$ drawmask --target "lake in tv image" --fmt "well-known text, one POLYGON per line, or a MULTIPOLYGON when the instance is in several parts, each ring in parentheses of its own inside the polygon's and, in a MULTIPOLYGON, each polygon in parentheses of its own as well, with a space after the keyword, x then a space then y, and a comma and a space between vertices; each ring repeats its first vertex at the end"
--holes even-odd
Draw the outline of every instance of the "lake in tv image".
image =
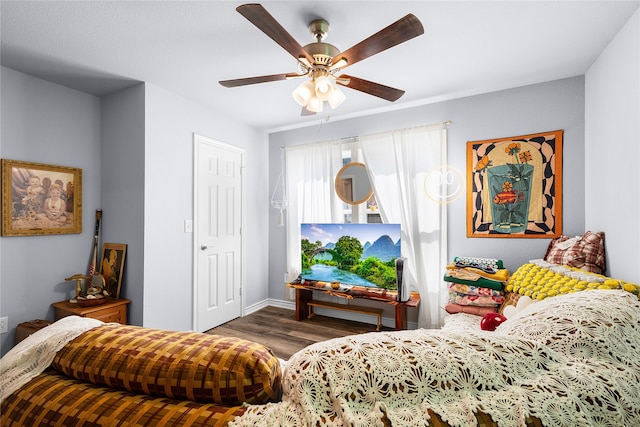
POLYGON ((338 281, 343 284, 391 289, 396 290, 395 267, 395 259, 401 257, 401 224, 316 224, 306 223, 301 225, 301 237, 302 279, 327 282, 338 281))

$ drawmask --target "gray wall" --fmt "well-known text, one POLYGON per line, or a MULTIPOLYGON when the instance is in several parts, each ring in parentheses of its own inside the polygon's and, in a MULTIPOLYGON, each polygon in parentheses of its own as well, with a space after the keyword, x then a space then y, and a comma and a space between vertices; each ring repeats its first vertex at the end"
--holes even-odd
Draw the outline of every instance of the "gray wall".
POLYGON ((605 230, 605 245, 607 249, 608 275, 636 283, 640 283, 640 187, 640 81, 640 11, 636 11, 634 15, 592 66, 586 75, 586 171, 585 178, 586 192, 585 215, 587 228, 605 230))
POLYGON ((130 324, 143 325, 144 277, 144 231, 145 159, 145 84, 140 84, 136 86, 102 98, 102 165, 103 175, 101 192, 103 216, 102 225, 102 243, 127 244, 127 249, 120 296, 131 300, 128 310, 128 320, 130 324))
POLYGON ((63 280, 74 274, 87 272, 92 248, 96 209, 100 207, 101 172, 100 119, 100 99, 96 97, 37 79, 2 66, 0 70, 1 89, 1 109, 0 158, 82 168, 82 234, 74 234, 0 238, 0 314, 9 318, 9 333, 1 335, 0 347, 3 355, 13 344, 15 328, 18 323, 36 319, 54 319, 54 312, 51 303, 67 299, 75 295, 75 283, 63 280))
MULTIPOLYGON (((462 171, 466 170, 466 143, 470 141, 521 135, 560 129, 564 130, 563 160, 564 168, 564 233, 571 235, 581 234, 585 231, 584 192, 584 77, 577 77, 443 102, 377 115, 326 123, 319 127, 298 129, 272 134, 269 141, 271 169, 269 174, 272 192, 280 169, 280 147, 429 124, 451 120, 452 124, 448 125, 448 164, 462 171)), ((543 257, 550 239, 534 239, 466 238, 466 199, 462 197, 448 205, 448 244, 449 260, 456 256, 475 256, 504 259, 507 268, 513 270, 529 260, 543 257)), ((283 280, 285 261, 285 230, 276 226, 276 210, 271 208, 269 221, 270 233, 270 268, 269 294, 271 298, 282 298, 284 293, 283 280)))

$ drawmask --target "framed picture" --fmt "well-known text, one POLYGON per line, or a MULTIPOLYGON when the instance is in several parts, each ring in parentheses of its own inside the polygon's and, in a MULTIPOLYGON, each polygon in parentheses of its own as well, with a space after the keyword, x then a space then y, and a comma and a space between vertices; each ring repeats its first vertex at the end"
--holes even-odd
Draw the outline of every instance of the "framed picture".
POLYGON ((553 238, 562 235, 562 152, 563 130, 481 141, 467 142, 467 237, 490 237, 513 238, 524 237, 553 238))
POLYGON ((21 236, 63 234, 77 234, 82 232, 82 169, 76 168, 2 159, 1 163, 2 183, 2 236, 21 236))
POLYGON ((103 277, 105 281, 105 288, 111 297, 114 298, 119 299, 120 295, 127 245, 125 244, 120 244, 104 243, 102 249, 102 254, 100 260, 100 273, 103 277))

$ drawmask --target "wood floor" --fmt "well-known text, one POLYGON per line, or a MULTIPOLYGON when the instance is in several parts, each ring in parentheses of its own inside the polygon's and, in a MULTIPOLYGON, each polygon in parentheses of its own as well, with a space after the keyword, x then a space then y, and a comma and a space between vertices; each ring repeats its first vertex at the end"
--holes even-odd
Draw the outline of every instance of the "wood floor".
MULTIPOLYGON (((269 306, 247 316, 233 320, 210 330, 205 333, 227 336, 234 336, 263 344, 271 349, 277 357, 287 360, 293 354, 305 347, 316 342, 338 337, 355 334, 375 331, 377 325, 356 322, 317 315, 313 318, 302 321, 295 321, 294 311, 276 307, 269 306)), ((384 327, 383 330, 392 330, 384 327)))

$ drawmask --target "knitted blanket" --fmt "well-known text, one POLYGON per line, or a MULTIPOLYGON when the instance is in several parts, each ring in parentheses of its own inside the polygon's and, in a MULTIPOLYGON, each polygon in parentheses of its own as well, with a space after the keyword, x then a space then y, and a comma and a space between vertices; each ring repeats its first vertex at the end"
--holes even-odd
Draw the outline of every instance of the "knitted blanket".
POLYGON ((73 316, 67 316, 29 336, 9 351, 0 361, 0 403, 16 390, 44 371, 52 362, 56 353, 70 341, 87 330, 103 324, 100 320, 73 316))
POLYGON ((293 355, 285 366, 282 402, 250 407, 243 416, 233 421, 232 426, 382 426, 384 414, 393 426, 428 426, 430 408, 451 426, 476 426, 474 412, 482 410, 501 426, 524 426, 527 416, 538 417, 544 425, 563 426, 640 425, 640 301, 629 292, 593 290, 552 297, 531 305, 499 326, 495 332, 483 331, 471 324, 480 320, 466 314, 448 316, 461 321, 449 321, 442 330, 424 330, 372 333, 339 338, 315 344, 293 355))

